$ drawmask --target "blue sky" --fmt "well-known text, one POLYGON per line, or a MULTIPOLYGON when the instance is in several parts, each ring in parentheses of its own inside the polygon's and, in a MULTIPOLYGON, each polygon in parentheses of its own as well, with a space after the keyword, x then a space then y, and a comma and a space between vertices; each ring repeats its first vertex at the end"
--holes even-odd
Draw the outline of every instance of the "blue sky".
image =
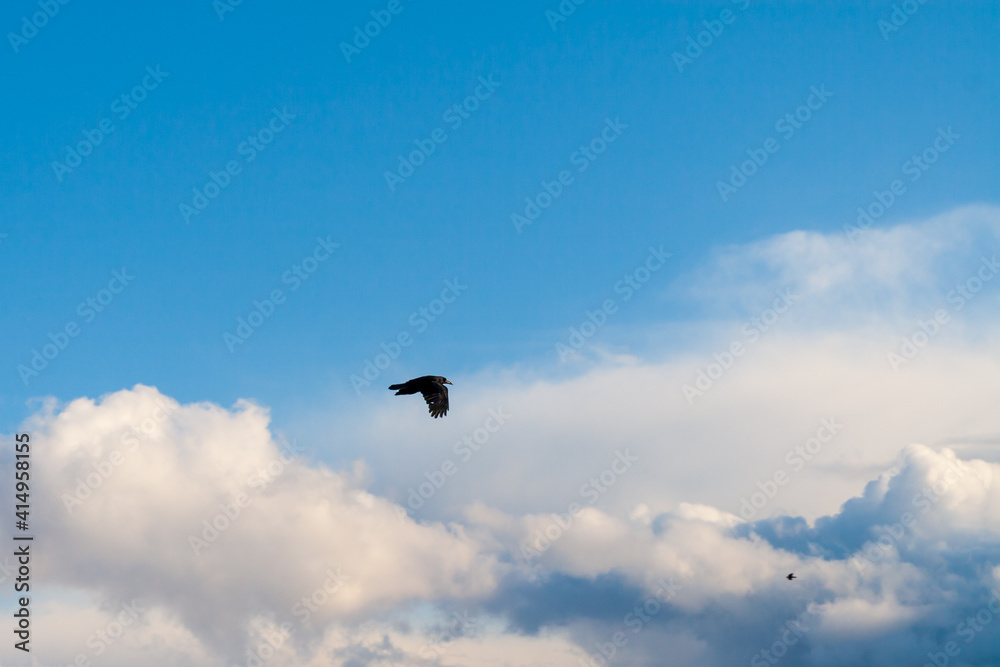
MULTIPOLYGON (((1000 601, 998 449, 1000 214, 998 8, 995 3, 611 3, 331 3, 190 2, 170 6, 19 0, 0 9, 2 79, 9 102, 0 112, 0 290, 6 321, 0 332, 0 431, 32 433, 35 527, 58 557, 37 560, 40 664, 71 664, 122 606, 140 600, 145 616, 108 652, 106 665, 241 663, 303 595, 324 591, 331 567, 348 577, 269 664, 410 664, 447 645, 443 664, 594 664, 595 644, 627 627, 632 604, 655 598, 665 611, 635 631, 619 665, 725 665, 750 662, 793 620, 810 628, 786 664, 919 664, 962 635, 962 619, 1000 601), (419 398, 394 398, 385 386, 431 372, 453 379, 449 417, 432 421, 419 398), (245 492, 240 518, 209 540, 201 530, 245 492), (477 630, 443 642, 455 614, 473 613, 477 630), (663 579, 683 583, 678 597, 661 597, 663 579), (859 208, 873 217, 858 231, 859 208)), ((996 622, 960 646, 963 661, 996 663, 996 622)), ((13 494, 6 456, 0 494, 13 494)))
MULTIPOLYGON (((665 244, 674 258, 614 321, 618 327, 670 321, 698 312, 700 307, 668 289, 675 276, 701 263, 712 248, 795 229, 836 230, 899 175, 903 162, 932 143, 938 128, 953 127, 961 140, 890 209, 883 222, 903 220, 962 204, 997 200, 997 93, 995 8, 984 2, 956 7, 925 6, 885 40, 877 22, 890 19, 892 9, 812 6, 650 3, 629 7, 585 3, 553 30, 542 5, 401 4, 402 11, 349 64, 338 46, 381 7, 351 2, 332 8, 311 2, 274 8, 244 2, 220 20, 210 2, 164 8, 70 3, 6 60, 4 79, 11 100, 2 123, 4 297, 10 322, 3 330, 3 400, 8 427, 22 416, 26 397, 50 394, 66 399, 146 382, 189 400, 254 397, 279 409, 291 401, 351 401, 350 376, 403 329, 410 314, 436 297, 447 279, 461 279, 469 291, 409 348, 391 376, 435 371, 460 376, 496 364, 558 362, 551 345, 655 245, 665 244), (76 318, 76 304, 99 291, 122 265, 137 279, 28 387, 16 371, 50 334, 76 318), (222 339, 314 247, 316 236, 329 237, 341 247, 248 342, 231 354, 222 339), (608 117, 629 127, 534 224, 518 234, 509 217, 569 163, 571 153, 597 135, 608 117), (210 206, 185 225, 178 206, 234 158, 245 168, 210 206), (390 193, 383 174, 440 126, 448 138, 407 181, 390 193), (715 185, 770 136, 781 147, 726 203, 715 185), (112 119, 113 132, 60 183, 52 165, 102 119, 112 119), (266 125, 274 107, 296 115, 252 163, 237 152, 240 143, 266 125), (680 73, 672 56, 729 7, 733 22, 680 73), (789 139, 775 130, 775 123, 807 100, 812 86, 826 86, 833 96, 789 139), (456 130, 442 120, 444 111, 474 92, 481 75, 501 84, 456 130), (112 102, 142 82, 147 65, 169 74, 122 120, 112 102)), ((13 30, 34 5, 18 2, 3 9, 2 24, 13 30)))

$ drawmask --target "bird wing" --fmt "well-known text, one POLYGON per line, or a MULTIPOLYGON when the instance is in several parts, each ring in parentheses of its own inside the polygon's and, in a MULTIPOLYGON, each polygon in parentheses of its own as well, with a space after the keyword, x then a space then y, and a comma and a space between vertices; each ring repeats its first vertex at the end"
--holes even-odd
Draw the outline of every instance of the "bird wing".
POLYGON ((446 386, 436 383, 430 383, 430 386, 423 388, 421 392, 428 406, 429 411, 432 417, 436 418, 444 416, 447 414, 449 408, 448 391, 446 386))

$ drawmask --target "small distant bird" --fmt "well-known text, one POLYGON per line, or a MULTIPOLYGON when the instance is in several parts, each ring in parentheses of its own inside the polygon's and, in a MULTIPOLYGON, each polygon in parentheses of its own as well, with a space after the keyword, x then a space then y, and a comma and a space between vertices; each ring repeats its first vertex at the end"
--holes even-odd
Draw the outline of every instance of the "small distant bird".
POLYGON ((794 573, 790 573, 786 576, 786 580, 787 579, 790 581, 796 578, 795 574, 794 573))
POLYGON ((444 386, 453 384, 445 378, 440 376, 422 376, 403 383, 389 386, 389 390, 397 390, 395 395, 408 395, 418 393, 422 394, 428 406, 429 411, 432 417, 436 418, 445 416, 449 410, 448 389, 444 386))

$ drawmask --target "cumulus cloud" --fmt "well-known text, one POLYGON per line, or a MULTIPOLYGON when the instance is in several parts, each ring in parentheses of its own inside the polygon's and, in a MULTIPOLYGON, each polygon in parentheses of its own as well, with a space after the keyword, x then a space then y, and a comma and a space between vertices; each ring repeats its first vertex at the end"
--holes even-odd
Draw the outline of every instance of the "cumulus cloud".
POLYGON ((484 647, 507 637, 522 650, 561 656, 553 665, 592 660, 613 650, 624 664, 729 664, 789 655, 789 664, 874 664, 865 655, 917 661, 957 640, 967 656, 986 656, 1000 633, 1000 622, 959 625, 989 606, 993 590, 1000 596, 999 465, 916 444, 904 448, 894 466, 836 512, 813 521, 783 516, 747 522, 719 508, 683 503, 664 513, 640 508, 627 517, 581 502, 560 512, 513 516, 482 505, 469 507, 463 526, 412 521, 391 503, 362 489, 359 471, 339 474, 292 457, 268 429, 266 410, 245 402, 230 410, 207 404, 180 405, 149 387, 138 386, 97 400, 79 399, 59 409, 51 405, 25 425, 36 444, 36 468, 45 473, 39 483, 39 534, 46 536, 36 575, 50 587, 87 592, 100 606, 49 605, 45 613, 67 629, 59 661, 96 653, 106 634, 125 621, 128 601, 140 610, 114 653, 118 662, 152 651, 176 664, 219 664, 264 649, 272 664, 434 664, 459 654, 485 665, 484 647), (415 601, 430 603, 440 621, 417 630, 399 622, 398 610, 415 601), (218 520, 214 537, 203 532, 242 493, 250 499, 228 523, 218 520), (795 583, 783 579, 788 570, 799 574, 795 583), (191 536, 200 536, 205 544, 193 549, 191 536))
POLYGON ((44 539, 36 564, 39 579, 49 584, 90 591, 103 601, 135 600, 173 615, 209 647, 241 654, 250 622, 258 616, 318 629, 336 620, 360 619, 410 601, 473 597, 489 593, 496 581, 497 564, 458 525, 419 524, 402 516, 391 503, 363 490, 360 469, 344 474, 308 465, 296 451, 269 431, 267 410, 243 401, 230 410, 211 404, 181 405, 150 387, 138 386, 95 400, 79 398, 58 409, 53 404, 24 425, 35 443, 33 464, 37 472, 35 526, 44 539))
POLYGON ((985 278, 1000 224, 997 209, 972 206, 926 221, 858 234, 795 232, 720 252, 700 271, 673 286, 714 308, 695 342, 662 354, 654 344, 629 349, 641 336, 608 326, 600 350, 568 373, 486 371, 460 380, 450 418, 429 425, 420 404, 385 401, 331 411, 306 427, 283 425, 316 454, 305 455, 271 427, 267 410, 251 402, 183 404, 143 385, 95 399, 49 402, 22 426, 34 438, 36 574, 48 596, 38 621, 55 639, 40 651, 43 663, 68 664, 79 654, 117 666, 155 655, 157 665, 251 664, 253 655, 270 665, 626 664, 631 665, 863 665, 996 663, 1000 630, 1000 468, 999 443, 1000 342, 992 326, 1000 284, 985 278), (798 301, 773 321, 766 312, 780 289, 791 289, 798 301), (99 657, 100 632, 122 633, 99 657), (927 324, 939 308, 950 317, 931 334, 927 324), (144 610, 124 630, 123 604, 144 610), (725 358, 735 340, 745 352, 725 358), (684 385, 703 387, 693 399, 684 385))
POLYGON ((871 482, 861 497, 848 500, 839 512, 811 523, 790 516, 748 523, 710 507, 683 505, 648 522, 608 516, 597 509, 582 510, 572 522, 550 516, 521 518, 520 541, 533 541, 538 526, 560 525, 548 533, 544 551, 521 572, 518 583, 507 582, 493 601, 504 600, 517 630, 530 633, 548 626, 566 626, 595 657, 615 650, 624 664, 773 664, 768 655, 797 665, 918 663, 953 640, 962 644, 966 656, 991 655, 1000 634, 1000 581, 996 578, 1000 539, 997 522, 1000 465, 976 460, 964 461, 951 452, 912 444, 902 452, 896 469, 871 482), (683 636, 687 658, 674 659, 659 652, 683 636), (966 620, 986 608, 982 618, 998 618, 991 626, 980 619, 978 631, 966 620), (576 599, 573 614, 559 603, 576 599), (789 583, 783 576, 794 571, 799 579, 789 583), (531 613, 525 612, 525 598, 532 599, 531 613), (612 637, 622 632, 617 649, 612 637))

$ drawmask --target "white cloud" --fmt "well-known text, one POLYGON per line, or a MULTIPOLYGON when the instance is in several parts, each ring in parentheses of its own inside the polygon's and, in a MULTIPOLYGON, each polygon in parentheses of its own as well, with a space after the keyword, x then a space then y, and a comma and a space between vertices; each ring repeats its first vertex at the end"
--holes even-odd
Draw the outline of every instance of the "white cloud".
POLYGON ((674 289, 685 291, 703 303, 736 305, 751 313, 771 298, 773 290, 786 287, 801 295, 818 322, 839 328, 872 318, 884 319, 912 313, 913 309, 945 296, 957 280, 963 279, 977 270, 982 257, 992 258, 1000 241, 1000 208, 985 205, 962 207, 925 220, 883 228, 877 227, 851 240, 846 233, 793 231, 748 244, 720 249, 712 261, 688 277, 680 279, 674 289))
POLYGON ((149 387, 138 386, 95 401, 81 399, 40 414, 26 425, 35 443, 35 466, 46 471, 38 496, 50 498, 38 533, 50 536, 39 561, 38 580, 90 594, 102 607, 55 605, 45 611, 42 623, 64 627, 59 662, 96 653, 90 635, 113 622, 121 601, 135 599, 143 614, 108 653, 113 665, 150 652, 177 664, 215 664, 276 643, 271 664, 324 664, 332 656, 392 664, 459 656, 473 664, 489 664, 488 653, 530 651, 557 664, 570 664, 581 655, 558 629, 578 638, 580 622, 613 633, 636 630, 628 597, 662 600, 661 608, 628 647, 635 665, 663 641, 681 642, 693 662, 711 665, 732 660, 739 642, 721 651, 713 636, 726 626, 733 637, 780 629, 791 620, 809 629, 802 645, 856 645, 859 656, 867 644, 932 623, 945 631, 995 580, 989 557, 1000 548, 995 509, 1000 507, 1000 464, 961 460, 951 451, 912 445, 903 450, 895 471, 871 482, 863 495, 814 525, 781 519, 745 524, 720 508, 683 503, 667 513, 641 512, 633 519, 592 506, 554 520, 550 513, 510 516, 480 504, 469 509, 466 528, 402 520, 392 504, 359 488, 359 471, 350 475, 312 467, 299 458, 285 461, 264 489, 248 482, 280 457, 279 442, 268 432, 266 411, 245 402, 232 411, 207 404, 179 405, 149 387), (576 617, 572 608, 549 618, 543 604, 536 609, 544 634, 506 639, 496 620, 508 613, 506 592, 514 585, 544 597, 552 577, 569 577, 588 595, 612 594, 619 601, 603 623, 576 617), (122 436, 161 405, 169 415, 77 506, 68 511, 59 496, 122 449, 122 436), (465 605, 488 631, 443 633, 449 621, 417 629, 397 622, 411 601, 465 605), (252 500, 198 556, 187 540, 205 518, 242 491, 252 500), (293 610, 301 597, 320 590, 333 569, 346 575, 303 625, 293 610), (518 550, 541 530, 550 539, 540 556, 525 563, 518 550), (587 593, 604 576, 620 583, 587 593), (664 581, 678 586, 668 597, 661 594, 664 581), (951 563, 961 565, 942 577, 935 572, 951 563), (284 622, 291 622, 292 638, 281 635, 284 622), (788 570, 798 573, 795 583, 783 579, 788 570))
POLYGON ((101 600, 142 600, 173 615, 210 646, 232 649, 244 641, 246 623, 259 614, 320 628, 331 621, 356 619, 415 600, 474 597, 490 593, 496 582, 497 564, 459 527, 402 520, 394 505, 363 490, 355 476, 310 466, 281 447, 268 428, 267 410, 243 401, 232 411, 210 404, 179 405, 150 387, 139 386, 95 400, 80 399, 37 416, 24 426, 34 441, 33 464, 39 472, 34 513, 38 534, 46 536, 46 547, 39 550, 36 574, 40 581, 90 591, 101 600), (131 440, 127 434, 161 409, 168 414, 143 441, 131 440))
MULTIPOLYGON (((52 662, 68 663, 123 602, 138 598, 150 610, 108 655, 114 665, 148 652, 166 665, 239 663, 289 621, 295 630, 267 664, 403 664, 425 660, 437 645, 441 664, 579 664, 621 631, 628 641, 616 648, 618 664, 722 665, 749 662, 777 645, 788 665, 917 663, 958 635, 963 618, 984 608, 1000 580, 1000 460, 994 445, 1000 441, 1000 343, 995 326, 1000 283, 984 282, 973 298, 948 299, 957 282, 976 275, 997 240, 1000 211, 976 206, 920 223, 873 230, 852 244, 844 235, 795 232, 719 253, 700 273, 675 285, 712 305, 714 320, 686 325, 702 332, 695 343, 668 355, 620 349, 636 335, 608 326, 604 345, 616 350, 581 363, 579 374, 557 379, 505 370, 459 379, 448 420, 429 421, 420 403, 385 402, 326 417, 309 441, 329 460, 359 460, 342 472, 287 452, 262 407, 243 401, 230 410, 210 403, 183 405, 147 386, 57 406, 51 402, 24 426, 35 442, 37 532, 47 540, 36 561, 38 580, 72 601, 47 606, 38 623, 62 627, 52 662), (892 369, 886 356, 940 307, 952 318, 907 363, 892 369), (793 309, 751 342, 739 330, 788 286, 800 296, 793 309), (736 339, 747 350, 692 403, 681 392, 736 339), (482 622, 474 631, 445 634, 452 614, 469 610, 482 622), (509 416, 475 448, 468 447, 493 410, 509 416), (432 492, 404 518, 398 510, 421 485, 432 492), (637 626, 633 609, 645 601, 658 609, 637 626), (664 581, 678 586, 663 598, 664 581), (525 545, 540 552, 525 560, 525 545)), ((995 661, 999 621, 961 645, 964 660, 995 661)))

